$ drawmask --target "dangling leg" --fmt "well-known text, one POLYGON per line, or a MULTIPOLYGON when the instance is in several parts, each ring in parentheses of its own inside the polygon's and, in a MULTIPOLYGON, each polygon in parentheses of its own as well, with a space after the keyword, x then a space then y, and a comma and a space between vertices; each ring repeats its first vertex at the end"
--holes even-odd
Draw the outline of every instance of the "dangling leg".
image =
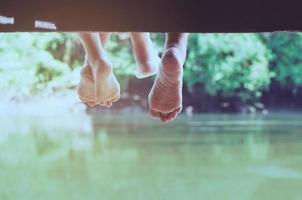
POLYGON ((161 65, 155 81, 149 95, 149 99, 150 113, 152 117, 160 118, 162 122, 168 122, 176 118, 177 114, 181 112, 182 108, 182 89, 183 67, 185 61, 186 55, 187 42, 188 34, 186 33, 166 33, 166 39, 164 51, 161 61, 161 65))
POLYGON ((101 32, 99 33, 102 46, 105 48, 105 47, 109 40, 111 36, 111 32, 101 32))
POLYGON ((159 66, 160 62, 160 59, 156 50, 155 50, 150 37, 150 33, 132 32, 131 33, 130 32, 133 49, 133 53, 134 52, 137 65, 136 73, 136 77, 139 78, 143 78, 156 74, 158 71, 159 66))
POLYGON ((118 100, 120 96, 120 86, 113 73, 113 68, 111 63, 106 54, 105 50, 104 50, 98 33, 86 32, 81 32, 79 34, 87 55, 86 56, 86 62, 81 73, 81 81, 78 89, 78 93, 81 99, 86 103, 90 102, 91 105, 101 104, 99 105, 110 107, 114 101, 118 100), (91 91, 91 82, 93 82, 94 86, 94 95, 92 94, 87 95, 88 91, 91 91), (94 99, 90 98, 94 96, 94 99), (95 101, 93 104, 91 102, 95 101), (87 82, 88 79, 90 82, 87 82))

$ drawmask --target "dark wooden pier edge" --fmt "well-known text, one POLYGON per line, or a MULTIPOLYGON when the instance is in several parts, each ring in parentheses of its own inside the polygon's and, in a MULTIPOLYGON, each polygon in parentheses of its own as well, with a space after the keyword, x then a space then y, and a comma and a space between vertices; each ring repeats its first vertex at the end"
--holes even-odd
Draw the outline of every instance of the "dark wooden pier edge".
POLYGON ((133 31, 156 32, 198 32, 202 33, 209 32, 260 32, 283 31, 302 31, 302 16, 301 7, 298 2, 292 1, 254 0, 245 1, 223 0, 118 0, 1 0, 0 5, 0 32, 46 31, 116 31, 120 32, 133 31), (47 28, 48 22, 50 26, 47 28))

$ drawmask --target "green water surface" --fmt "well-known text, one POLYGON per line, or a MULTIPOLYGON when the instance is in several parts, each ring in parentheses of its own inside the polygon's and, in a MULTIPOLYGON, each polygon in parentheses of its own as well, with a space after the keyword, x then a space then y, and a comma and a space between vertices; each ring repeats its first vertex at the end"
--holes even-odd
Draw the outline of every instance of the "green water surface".
POLYGON ((264 199, 297 200, 302 198, 302 114, 279 114, 263 116, 233 115, 209 115, 181 116, 173 123, 165 125, 151 119, 146 115, 124 114, 108 115, 25 116, 17 115, 1 117, 0 132, 0 200, 90 200, 103 199, 107 200, 164 199, 178 200, 197 199, 221 199, 225 200, 264 199))

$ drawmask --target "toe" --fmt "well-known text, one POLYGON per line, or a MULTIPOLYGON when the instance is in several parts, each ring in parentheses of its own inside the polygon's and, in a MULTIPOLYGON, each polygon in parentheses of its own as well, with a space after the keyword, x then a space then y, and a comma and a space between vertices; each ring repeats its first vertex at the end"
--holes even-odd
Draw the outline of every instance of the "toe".
POLYGON ((99 102, 100 107, 101 106, 105 106, 106 105, 105 102, 101 102, 103 101, 99 102))
POLYGON ((160 112, 156 111, 152 109, 150 109, 150 115, 154 118, 160 118, 160 112))
POLYGON ((160 118, 162 122, 167 122, 167 114, 165 113, 160 113, 160 118))
POLYGON ((168 114, 166 118, 167 122, 169 122, 175 119, 178 113, 176 112, 172 112, 168 114))
POLYGON ((110 101, 112 102, 115 102, 119 100, 120 98, 120 96, 118 96, 114 98, 110 101))
POLYGON ((171 112, 166 115, 166 120, 165 118, 166 122, 169 122, 175 119, 180 112, 181 112, 182 108, 183 107, 180 107, 171 112))
POLYGON ((112 102, 108 101, 107 100, 106 105, 107 107, 111 107, 112 106, 112 102))
POLYGON ((89 107, 94 107, 95 105, 95 103, 93 102, 89 102, 87 103, 89 107))

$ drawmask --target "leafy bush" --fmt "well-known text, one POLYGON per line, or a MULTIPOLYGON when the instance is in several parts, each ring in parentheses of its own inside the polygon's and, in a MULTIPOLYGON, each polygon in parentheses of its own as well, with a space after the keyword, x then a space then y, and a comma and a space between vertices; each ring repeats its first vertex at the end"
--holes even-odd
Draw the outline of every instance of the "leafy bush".
POLYGON ((251 99, 256 99, 261 96, 261 91, 269 85, 272 74, 270 73, 268 63, 268 52, 265 46, 255 34, 192 34, 190 40, 187 59, 185 66, 185 79, 190 87, 198 82, 204 84, 207 91, 210 95, 214 95, 219 94, 225 97, 238 97, 244 101, 251 99))
POLYGON ((71 72, 69 65, 60 60, 54 58, 54 57, 50 50, 56 49, 58 43, 65 38, 65 34, 55 33, 14 33, 8 34, 0 33, 0 77, 1 75, 0 84, 0 91, 17 91, 16 94, 21 95, 29 95, 43 87, 48 83, 62 76, 71 72))
POLYGON ((271 71, 275 72, 275 77, 277 81, 279 81, 281 85, 286 86, 302 86, 302 54, 301 56, 302 48, 302 33, 298 33, 288 32, 287 33, 281 32, 274 33, 267 33, 259 34, 267 46, 270 50, 272 55, 270 61, 271 71))

